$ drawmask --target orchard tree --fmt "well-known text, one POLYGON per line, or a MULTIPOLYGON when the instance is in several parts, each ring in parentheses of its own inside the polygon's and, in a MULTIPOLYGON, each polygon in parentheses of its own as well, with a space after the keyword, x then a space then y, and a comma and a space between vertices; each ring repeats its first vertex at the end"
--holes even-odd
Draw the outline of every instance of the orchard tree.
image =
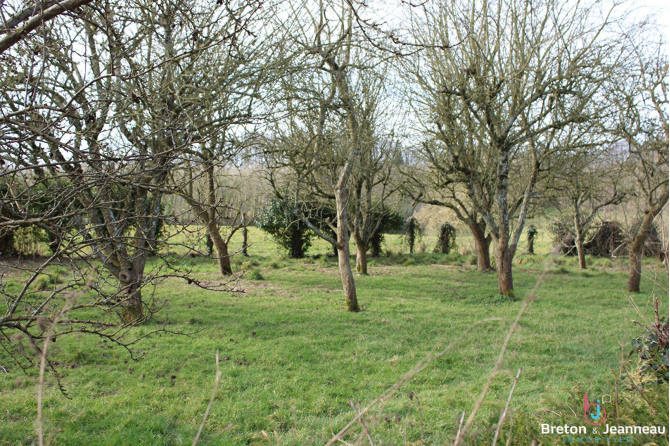
POLYGON ((358 25, 359 3, 344 1, 291 3, 290 18, 283 23, 290 41, 299 51, 281 84, 287 98, 282 102, 290 117, 289 121, 276 129, 276 135, 268 139, 268 157, 271 170, 284 173, 286 179, 290 170, 293 180, 296 214, 318 235, 336 248, 347 311, 359 311, 356 289, 349 258, 351 187, 356 168, 362 164, 365 149, 372 147, 365 124, 365 98, 360 96, 364 89, 364 75, 371 71, 374 57, 358 25), (334 237, 317 227, 298 208, 304 197, 316 195, 334 201, 336 214, 335 220, 329 224, 334 237))
POLYGON ((425 7, 426 15, 415 26, 416 39, 426 47, 410 69, 419 92, 416 105, 433 151, 447 163, 440 171, 444 183, 461 183, 460 188, 471 204, 462 201, 483 219, 494 243, 500 295, 513 296, 512 262, 533 200, 542 187, 544 176, 552 158, 570 145, 568 130, 571 126, 598 118, 600 101, 596 100, 611 71, 610 66, 617 53, 615 42, 608 40, 605 30, 610 24, 606 19, 598 21, 596 4, 589 8, 581 4, 558 0, 539 3, 529 0, 474 1, 446 0, 425 7), (473 169, 464 155, 474 150, 478 155, 473 169))
POLYGON ((214 8, 210 5, 179 10, 167 25, 176 30, 185 27, 183 38, 177 41, 193 47, 191 55, 181 65, 174 96, 185 121, 181 138, 186 139, 173 173, 170 187, 191 206, 198 222, 205 227, 208 239, 215 250, 220 273, 224 276, 232 274, 229 247, 230 240, 237 230, 245 228, 248 223, 238 200, 240 193, 225 180, 231 172, 235 177, 237 165, 244 163, 252 133, 248 128, 263 118, 256 106, 268 76, 272 71, 270 64, 273 57, 269 47, 272 39, 261 41, 256 36, 268 11, 264 11, 262 1, 228 3, 226 8, 214 8))
POLYGON ((398 143, 392 129, 385 128, 384 123, 392 122, 392 117, 382 109, 392 109, 388 105, 384 107, 384 90, 382 80, 386 75, 382 73, 365 73, 361 75, 359 89, 356 94, 360 119, 360 143, 362 147, 360 160, 355 164, 352 175, 352 183, 349 201, 349 207, 352 217, 350 221, 350 229, 356 245, 356 269, 359 274, 368 275, 367 253, 385 222, 388 214, 385 204, 396 191, 396 187, 390 184, 397 168, 396 163, 399 152, 398 143))
MULTIPOLYGON (((449 122, 456 127, 447 132, 441 125, 440 140, 424 141, 416 152, 414 162, 406 164, 402 170, 404 179, 403 184, 404 193, 412 198, 417 202, 445 207, 453 211, 457 218, 465 224, 472 233, 477 257, 477 270, 482 271, 491 271, 490 246, 492 239, 480 209, 492 209, 494 193, 494 166, 485 158, 479 145, 467 145, 469 138, 462 134, 463 130, 455 120, 449 122), (465 144, 451 142, 458 138, 465 144), (451 143, 445 144, 445 140, 451 143)), ((457 110, 445 110, 445 113, 457 113, 457 110)))
POLYGON ((551 195, 554 204, 564 217, 563 221, 570 221, 578 257, 580 269, 586 269, 585 247, 586 237, 600 211, 606 207, 620 204, 624 199, 626 195, 622 182, 623 174, 620 147, 603 140, 599 140, 567 152, 558 157, 552 170, 551 179, 547 195, 551 195))
POLYGON ((667 48, 664 42, 656 43, 649 43, 648 36, 629 34, 628 46, 631 50, 620 76, 612 80, 610 94, 617 108, 617 118, 613 132, 627 147, 627 163, 636 184, 636 193, 641 202, 642 214, 629 245, 629 268, 628 291, 639 292, 640 287, 643 251, 645 242, 652 228, 655 217, 665 208, 668 201, 668 146, 669 142, 668 113, 668 67, 667 48))
MULTIPOLYGON (((163 177, 168 160, 130 149, 123 141, 115 116, 119 110, 114 101, 119 78, 133 75, 121 62, 122 54, 132 46, 133 37, 123 36, 132 14, 117 19, 110 11, 119 5, 109 1, 104 7, 83 7, 66 15, 44 17, 51 7, 57 10, 74 2, 36 3, 14 18, 40 22, 40 33, 30 34, 27 27, 20 28, 21 36, 0 59, 0 230, 34 227, 53 237, 52 255, 39 259, 37 266, 17 266, 29 274, 16 290, 2 285, 0 293, 7 306, 0 316, 0 343, 22 368, 32 366, 36 357, 23 348, 28 344, 41 356, 47 368, 54 370, 54 365, 47 356, 47 345, 58 336, 74 333, 95 334, 127 348, 134 343, 128 328, 150 316, 156 308, 141 300, 141 288, 160 279, 160 274, 135 275, 146 254, 148 242, 156 236, 156 206, 161 200, 148 189, 163 177)), ((2 267, 18 268, 8 263, 2 267)))

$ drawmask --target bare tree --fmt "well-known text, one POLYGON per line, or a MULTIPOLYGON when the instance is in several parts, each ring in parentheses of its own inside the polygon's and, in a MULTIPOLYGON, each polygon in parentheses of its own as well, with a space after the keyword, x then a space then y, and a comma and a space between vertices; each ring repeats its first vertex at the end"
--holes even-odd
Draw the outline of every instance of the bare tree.
MULTIPOLYGON (((491 234, 487 232, 486 223, 476 203, 487 209, 493 208, 495 166, 487 164, 480 145, 467 145, 474 140, 461 134, 462 130, 458 127, 447 132, 441 125, 438 139, 425 141, 420 144, 420 148, 414 152, 420 155, 401 169, 404 177, 403 192, 418 202, 445 207, 453 211, 457 218, 468 226, 472 234, 477 255, 477 270, 488 271, 492 270, 490 258, 490 244, 492 240, 491 234), (456 142, 457 135, 461 135, 463 140, 456 142)), ((449 108, 448 113, 457 113, 456 109, 449 108)))
MULTIPOLYGON (((82 11, 76 28, 58 26, 57 22, 39 38, 39 51, 19 49, 17 53, 27 64, 17 74, 16 83, 3 91, 12 114, 6 122, 19 137, 16 144, 7 146, 12 168, 28 172, 36 178, 48 178, 50 185, 69 186, 71 195, 86 212, 85 218, 71 220, 103 265, 119 281, 119 293, 122 319, 126 322, 142 319, 142 303, 141 292, 148 241, 156 238, 162 193, 151 190, 164 180, 169 164, 169 156, 156 156, 163 149, 146 145, 134 147, 121 143, 120 133, 124 126, 116 118, 127 111, 126 104, 118 100, 119 76, 124 72, 131 77, 139 73, 123 63, 128 57, 127 45, 131 46, 134 39, 123 35, 132 22, 131 16, 113 20, 112 5, 107 3, 108 9, 82 11), (80 55, 79 48, 85 48, 85 56, 80 55)), ((29 191, 36 186, 31 178, 25 177, 29 191)), ((55 232, 62 238, 64 229, 55 232)))
POLYGON ((648 37, 638 38, 630 33, 628 43, 631 50, 625 68, 622 72, 625 76, 615 78, 610 93, 618 109, 618 117, 614 133, 626 144, 628 151, 628 164, 636 182, 636 191, 642 202, 643 215, 629 245, 629 268, 628 291, 639 292, 640 288, 643 248, 655 218, 665 207, 668 201, 668 131, 668 61, 664 42, 656 44, 648 43, 648 37))
POLYGON ((350 227, 356 246, 356 271, 364 275, 368 275, 367 251, 371 248, 371 243, 381 229, 386 211, 386 202, 398 188, 391 184, 397 167, 396 162, 399 152, 399 145, 392 128, 388 128, 393 121, 389 113, 381 109, 385 106, 383 84, 385 73, 362 73, 360 83, 360 90, 356 94, 360 119, 360 131, 361 157, 354 167, 349 201, 351 214, 350 227))
MULTIPOLYGON (((248 144, 244 137, 245 127, 260 118, 254 114, 260 90, 270 71, 270 40, 262 42, 255 35, 262 3, 256 2, 242 2, 214 12, 208 7, 198 21, 191 18, 190 23, 196 23, 191 39, 197 39, 198 57, 189 56, 190 63, 182 68, 180 75, 181 88, 176 88, 176 98, 185 120, 184 133, 191 141, 183 146, 171 178, 171 188, 192 207, 198 222, 204 226, 215 250, 220 273, 225 276, 232 274, 228 244, 236 231, 249 223, 239 215, 241 210, 233 206, 224 184, 218 178, 241 161, 248 144), (232 222, 232 226, 227 228, 222 224, 232 222)), ((176 16, 173 21, 183 23, 176 16)))
POLYGON ((145 271, 147 257, 157 239, 162 216, 162 197, 171 191, 166 188, 168 174, 182 149, 192 143, 185 130, 189 123, 178 99, 187 88, 188 82, 181 69, 206 49, 198 47, 196 20, 183 20, 172 28, 177 10, 196 18, 209 12, 165 2, 157 12, 152 5, 137 4, 122 7, 110 1, 101 7, 94 5, 72 14, 74 26, 65 26, 66 17, 59 17, 40 28, 40 33, 15 45, 9 52, 19 64, 2 59, 0 134, 0 230, 34 226, 57 238, 53 255, 34 264, 5 263, 10 269, 30 271, 29 279, 16 290, 2 282, 0 292, 8 308, 0 318, 1 345, 17 357, 26 357, 25 342, 34 347, 41 338, 72 333, 95 333, 127 347, 133 342, 123 338, 130 326, 148 318, 157 308, 141 291, 167 277, 186 277, 163 262, 153 271, 145 271), (171 43, 176 33, 189 36, 177 50, 171 43), (58 314, 58 328, 52 327, 53 316, 58 314), (112 316, 119 313, 122 322, 112 316), (55 262, 63 267, 54 270, 55 262))
POLYGON ((305 2, 291 8, 291 21, 284 24, 290 35, 290 40, 302 51, 295 60, 296 67, 301 67, 291 76, 286 76, 284 84, 286 90, 290 91, 287 109, 292 113, 297 109, 304 111, 300 119, 294 119, 289 128, 291 149, 281 155, 272 163, 274 167, 293 166, 298 174, 295 192, 296 213, 317 234, 336 248, 347 311, 359 311, 356 289, 349 258, 350 219, 349 215, 351 179, 356 167, 361 161, 365 144, 360 104, 357 100, 356 82, 362 72, 370 69, 371 54, 365 51, 366 44, 356 24, 357 4, 345 1, 320 2, 305 2), (336 218, 331 227, 335 238, 321 230, 299 210, 300 197, 309 182, 311 190, 319 190, 321 194, 331 197, 335 204, 336 218), (337 134, 341 128, 346 129, 345 137, 339 138, 337 134), (338 161, 327 157, 339 151, 338 161))
POLYGON ((582 148, 576 147, 574 151, 567 152, 556 160, 555 167, 552 171, 548 187, 549 191, 546 195, 552 195, 552 201, 559 211, 571 222, 580 268, 586 270, 585 246, 587 234, 600 211, 609 206, 620 204, 626 196, 625 187, 621 185, 623 176, 621 155, 617 146, 600 139, 582 148))
MULTIPOLYGON (((427 48, 412 70, 421 92, 419 104, 423 111, 424 126, 439 140, 454 153, 475 147, 481 153, 479 167, 475 172, 462 172, 467 180, 465 188, 472 188, 469 177, 484 174, 481 191, 467 192, 494 240, 499 291, 503 295, 513 295, 512 261, 531 205, 553 156, 566 148, 568 127, 597 118, 598 101, 594 100, 607 76, 609 63, 616 56, 614 43, 607 40, 603 31, 608 25, 607 20, 597 23, 594 11, 577 4, 554 0, 538 4, 529 0, 484 1, 469 3, 453 0, 426 6, 425 24, 417 25, 414 33, 427 48), (460 140, 452 143, 453 136, 447 133, 459 127, 460 140)), ((463 165, 460 156, 449 155, 445 158, 452 164, 446 171, 454 182, 453 172, 463 165)))

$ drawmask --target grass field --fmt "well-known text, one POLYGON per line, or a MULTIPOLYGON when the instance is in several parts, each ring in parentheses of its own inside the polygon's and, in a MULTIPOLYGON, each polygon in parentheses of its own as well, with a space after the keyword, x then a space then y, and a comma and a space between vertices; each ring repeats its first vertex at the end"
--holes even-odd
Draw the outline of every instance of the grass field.
MULTIPOLYGON (((355 278, 363 312, 346 313, 335 259, 323 255, 331 250, 318 241, 304 260, 289 260, 261 233, 252 229, 251 257, 234 256, 236 270, 250 270, 239 283, 245 293, 219 293, 204 291, 177 279, 163 282, 155 292, 167 305, 157 317, 132 330, 138 335, 162 327, 189 335, 157 334, 136 345, 145 358, 135 363, 126 352, 98 338, 86 336, 59 339, 51 348, 52 357, 59 364, 70 399, 64 398, 51 378, 45 391, 45 428, 57 445, 168 445, 192 443, 215 384, 215 351, 220 350, 222 379, 200 444, 221 445, 268 444, 291 445, 323 444, 355 416, 349 400, 366 405, 405 374, 433 348, 455 340, 473 323, 484 318, 503 318, 475 326, 452 350, 405 384, 385 406, 372 410, 365 419, 376 444, 448 444, 454 436, 463 410, 469 414, 495 362, 505 335, 522 304, 498 297, 496 274, 475 271, 465 238, 460 242, 460 253, 445 256, 427 252, 409 257, 397 236, 387 236, 387 248, 394 254, 371 261, 370 275, 355 278)), ((477 444, 490 437, 509 393, 512 377, 520 367, 522 371, 512 402, 512 423, 503 429, 503 445, 512 426, 512 444, 520 444, 515 430, 538 430, 541 423, 579 422, 580 394, 600 395, 613 393, 622 352, 628 355, 630 342, 641 330, 630 321, 639 318, 625 293, 626 273, 624 260, 589 259, 590 269, 579 272, 574 258, 546 256, 550 240, 541 237, 534 257, 518 253, 514 272, 515 289, 521 298, 533 288, 542 270, 548 270, 533 302, 524 314, 505 354, 503 369, 510 371, 496 376, 467 444, 477 444)), ((0 395, 0 445, 31 444, 35 441, 36 373, 25 374, 0 353, 0 395)), ((667 313, 667 272, 656 261, 645 261, 644 293, 630 296, 649 317, 653 294, 661 298, 663 315, 667 313)), ((215 261, 200 257, 182 261, 191 264, 196 277, 217 281, 215 261)), ((362 430, 357 426, 345 440, 355 444, 362 430)), ((560 437, 538 437, 544 444, 561 443, 560 437)), ((423 240, 430 252, 435 241, 428 236, 423 240)), ((20 275, 9 278, 19 283, 20 275)))

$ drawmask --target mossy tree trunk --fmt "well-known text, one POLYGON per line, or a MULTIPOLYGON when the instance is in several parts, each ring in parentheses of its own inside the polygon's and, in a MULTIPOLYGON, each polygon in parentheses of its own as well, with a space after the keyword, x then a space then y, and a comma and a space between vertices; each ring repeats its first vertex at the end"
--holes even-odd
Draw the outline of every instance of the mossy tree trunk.
POLYGON ((131 324, 142 319, 143 313, 142 292, 141 294, 142 281, 142 277, 145 261, 142 259, 135 259, 132 265, 119 272, 117 276, 120 286, 120 305, 119 316, 124 324, 131 324))

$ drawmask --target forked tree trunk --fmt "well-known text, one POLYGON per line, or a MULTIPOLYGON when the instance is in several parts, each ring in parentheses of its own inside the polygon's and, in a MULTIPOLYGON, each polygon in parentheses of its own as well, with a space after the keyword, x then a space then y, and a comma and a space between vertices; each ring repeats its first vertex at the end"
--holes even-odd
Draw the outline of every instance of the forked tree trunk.
POLYGON ((507 237, 497 240, 496 247, 496 261, 499 290, 500 294, 505 296, 514 297, 513 287, 512 264, 512 252, 509 246, 507 237))
POLYGON ((232 271, 228 249, 228 243, 221 235, 217 223, 217 218, 216 209, 217 205, 216 196, 216 190, 214 164, 212 161, 213 155, 210 156, 205 164, 206 168, 208 193, 208 209, 204 212, 199 212, 202 218, 207 218, 206 225, 213 244, 217 254, 217 262, 219 267, 220 273, 224 276, 232 275, 232 271))
POLYGON ((358 273, 364 275, 368 275, 367 249, 366 245, 360 238, 356 237, 355 242, 357 251, 356 256, 356 269, 358 273))
POLYGON ((345 300, 345 306, 347 311, 359 312, 359 308, 353 274, 351 268, 349 257, 350 257, 349 243, 348 218, 346 206, 346 196, 344 191, 339 191, 336 198, 337 220, 337 240, 340 245, 337 250, 338 258, 338 262, 345 300))
POLYGON ((469 226, 474 238, 475 247, 477 254, 477 270, 482 271, 491 271, 492 269, 490 257, 490 244, 492 240, 490 235, 486 236, 485 233, 485 229, 481 227, 481 225, 476 224, 469 226))

